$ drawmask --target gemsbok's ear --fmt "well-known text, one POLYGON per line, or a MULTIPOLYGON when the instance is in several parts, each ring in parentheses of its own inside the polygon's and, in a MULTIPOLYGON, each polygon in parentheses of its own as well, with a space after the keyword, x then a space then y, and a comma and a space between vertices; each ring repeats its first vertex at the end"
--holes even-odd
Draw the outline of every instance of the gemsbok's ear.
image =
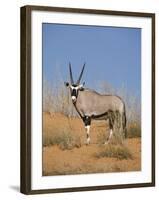
POLYGON ((68 82, 64 82, 65 86, 68 87, 69 87, 69 83, 68 82))
POLYGON ((84 89, 85 82, 79 86, 79 90, 81 91, 85 90, 84 89))

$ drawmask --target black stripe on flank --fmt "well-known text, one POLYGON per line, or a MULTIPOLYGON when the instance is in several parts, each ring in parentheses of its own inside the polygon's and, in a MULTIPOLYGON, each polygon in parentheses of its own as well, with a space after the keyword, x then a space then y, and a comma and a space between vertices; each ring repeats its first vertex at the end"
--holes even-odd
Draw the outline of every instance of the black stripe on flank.
POLYGON ((96 119, 104 116, 108 116, 108 112, 105 112, 105 113, 98 115, 92 115, 91 117, 92 119, 96 119))

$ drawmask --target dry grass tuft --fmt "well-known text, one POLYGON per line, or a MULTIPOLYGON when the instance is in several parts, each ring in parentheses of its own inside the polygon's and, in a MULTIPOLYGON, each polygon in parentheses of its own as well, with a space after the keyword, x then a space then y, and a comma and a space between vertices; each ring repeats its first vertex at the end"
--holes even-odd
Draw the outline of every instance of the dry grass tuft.
POLYGON ((58 132, 56 135, 55 132, 52 136, 51 134, 44 136, 43 141, 43 146, 45 146, 58 145, 60 149, 65 150, 70 150, 76 147, 77 148, 81 147, 81 142, 80 137, 72 134, 71 132, 64 131, 62 132, 58 132))
POLYGON ((128 148, 124 145, 118 145, 109 144, 105 145, 105 146, 101 148, 99 152, 95 154, 95 157, 98 158, 107 157, 116 158, 120 160, 125 159, 132 159, 132 154, 128 148))
POLYGON ((141 125, 137 123, 130 123, 132 124, 128 125, 127 132, 127 137, 130 138, 134 138, 141 137, 141 125))

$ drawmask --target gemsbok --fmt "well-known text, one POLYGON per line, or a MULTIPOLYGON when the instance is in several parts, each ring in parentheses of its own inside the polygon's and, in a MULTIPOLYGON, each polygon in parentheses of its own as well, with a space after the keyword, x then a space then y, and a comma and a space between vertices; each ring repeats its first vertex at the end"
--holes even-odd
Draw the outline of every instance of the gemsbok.
POLYGON ((85 64, 83 65, 82 70, 78 79, 76 82, 74 82, 72 73, 71 64, 69 63, 70 82, 65 82, 66 88, 67 86, 70 90, 70 91, 72 102, 76 110, 83 121, 85 126, 86 132, 87 137, 86 144, 90 144, 90 129, 91 121, 94 120, 108 120, 109 124, 110 131, 108 139, 103 143, 108 143, 113 136, 114 134, 118 134, 123 138, 127 137, 126 136, 126 114, 124 101, 119 97, 114 95, 103 95, 93 90, 87 88, 83 88, 85 83, 81 84, 80 83, 83 73, 85 66, 85 64), (114 131, 116 125, 117 125, 118 131, 114 131))

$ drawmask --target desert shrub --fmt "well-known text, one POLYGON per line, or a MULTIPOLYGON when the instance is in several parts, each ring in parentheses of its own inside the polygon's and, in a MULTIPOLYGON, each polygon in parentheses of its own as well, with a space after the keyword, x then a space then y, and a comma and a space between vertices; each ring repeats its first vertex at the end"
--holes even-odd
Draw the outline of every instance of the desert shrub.
POLYGON ((54 103, 55 105, 53 94, 53 88, 52 88, 50 83, 44 79, 43 82, 43 111, 50 113, 52 113, 54 110, 54 103))
POLYGON ((141 137, 141 125, 138 123, 131 123, 127 128, 127 136, 128 138, 132 138, 141 137))
POLYGON ((70 94, 69 88, 68 90, 64 85, 64 82, 60 81, 57 80, 56 86, 55 84, 51 84, 48 80, 44 79, 43 84, 43 111, 45 112, 54 113, 56 112, 64 114, 66 116, 77 116, 77 113, 73 105, 72 104, 70 94))
POLYGON ((108 144, 102 147, 101 148, 95 155, 96 158, 110 157, 120 159, 120 160, 123 159, 132 159, 132 155, 129 149, 124 145, 118 145, 108 144))
POLYGON ((58 145, 60 149, 64 150, 68 149, 67 150, 73 149, 75 147, 79 148, 81 145, 80 137, 76 135, 74 135, 70 132, 64 131, 62 132, 58 132, 55 134, 56 133, 52 134, 45 135, 44 133, 43 142, 43 146, 58 145))

